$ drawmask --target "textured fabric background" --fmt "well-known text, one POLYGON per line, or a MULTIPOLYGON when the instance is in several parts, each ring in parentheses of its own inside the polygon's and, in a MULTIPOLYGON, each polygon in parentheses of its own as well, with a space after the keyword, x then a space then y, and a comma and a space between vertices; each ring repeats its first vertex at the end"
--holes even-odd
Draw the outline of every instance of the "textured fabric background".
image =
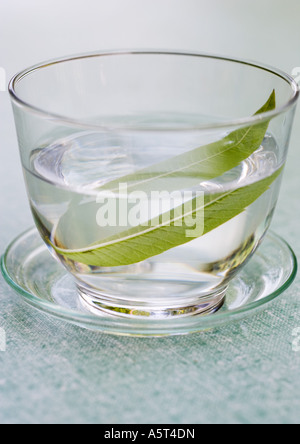
MULTIPOLYGON (((295 351, 293 331, 300 326, 300 277, 293 286, 264 312, 244 321, 211 331, 184 337, 157 339, 122 338, 93 333, 48 317, 26 306, 0 277, 0 328, 5 328, 7 339, 6 352, 0 352, 0 423, 263 423, 300 423, 300 352, 295 351)), ((157 0, 63 1, 11 0, 0 5, 0 66, 5 67, 8 78, 16 71, 44 59, 67 54, 106 48, 154 47, 209 51, 258 60, 289 71, 300 65, 299 41, 300 4, 298 0, 209 0, 157 0)), ((0 254, 13 238, 32 224, 24 189, 11 110, 7 93, 1 92, 0 98, 0 254)), ((300 253, 299 200, 299 161, 300 111, 299 107, 295 123, 285 180, 273 228, 291 243, 298 257, 300 253)))

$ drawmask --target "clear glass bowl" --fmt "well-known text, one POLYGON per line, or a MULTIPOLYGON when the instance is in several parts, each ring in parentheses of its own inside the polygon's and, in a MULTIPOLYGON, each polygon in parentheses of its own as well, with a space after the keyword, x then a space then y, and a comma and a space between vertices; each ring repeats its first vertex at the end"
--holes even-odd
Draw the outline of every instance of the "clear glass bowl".
POLYGON ((299 89, 293 79, 278 70, 253 63, 208 55, 150 51, 122 52, 89 54, 52 61, 28 69, 12 78, 10 89, 28 197, 38 231, 51 253, 73 277, 80 300, 93 313, 114 315, 118 317, 162 319, 213 313, 221 308, 231 282, 240 273, 254 254, 268 231, 278 198, 299 89))

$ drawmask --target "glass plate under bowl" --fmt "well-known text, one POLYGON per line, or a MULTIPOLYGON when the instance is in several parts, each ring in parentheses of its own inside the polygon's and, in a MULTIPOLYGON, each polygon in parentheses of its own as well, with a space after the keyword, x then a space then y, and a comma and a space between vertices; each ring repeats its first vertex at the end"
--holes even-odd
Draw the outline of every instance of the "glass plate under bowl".
POLYGON ((21 235, 11 243, 1 260, 1 268, 3 276, 10 286, 21 295, 25 301, 39 310, 87 329, 118 335, 157 336, 185 334, 207 330, 230 322, 239 320, 263 309, 291 285, 297 273, 297 260, 290 246, 282 239, 272 232, 268 234, 257 252, 235 279, 230 282, 224 305, 218 312, 214 314, 161 319, 157 320, 124 318, 116 316, 95 315, 87 311, 81 304, 71 275, 52 257, 35 228, 21 235))

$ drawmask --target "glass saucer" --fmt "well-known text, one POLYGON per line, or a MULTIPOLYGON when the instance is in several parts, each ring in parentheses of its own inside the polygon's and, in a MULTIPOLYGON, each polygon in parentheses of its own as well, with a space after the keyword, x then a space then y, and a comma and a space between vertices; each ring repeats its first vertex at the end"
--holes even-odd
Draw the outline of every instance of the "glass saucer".
POLYGON ((8 248, 1 260, 1 268, 3 276, 10 286, 21 295, 26 302, 41 311, 82 327, 96 331, 119 335, 156 336, 188 334, 210 329, 230 322, 239 320, 267 307, 265 306, 276 298, 292 284, 297 272, 297 260, 290 246, 282 239, 272 232, 268 234, 257 252, 236 278, 230 283, 223 307, 216 313, 208 315, 198 315, 157 320, 141 319, 128 319, 116 316, 95 315, 87 311, 81 304, 72 277, 66 271, 50 254, 35 228, 19 236, 8 248))

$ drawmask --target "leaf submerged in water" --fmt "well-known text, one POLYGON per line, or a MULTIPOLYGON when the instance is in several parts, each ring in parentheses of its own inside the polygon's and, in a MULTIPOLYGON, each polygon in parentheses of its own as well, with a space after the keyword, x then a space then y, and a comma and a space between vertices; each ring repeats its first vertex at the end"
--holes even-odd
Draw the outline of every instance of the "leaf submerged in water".
MULTIPOLYGON (((191 241, 191 236, 187 235, 190 231, 190 220, 203 221, 201 229, 195 237, 199 237, 215 229, 240 214, 249 206, 265 193, 282 172, 282 168, 270 176, 254 183, 234 190, 204 196, 202 200, 194 199, 190 202, 174 209, 167 214, 163 214, 145 224, 137 226, 107 238, 98 243, 79 250, 69 250, 52 245, 58 254, 74 261, 91 266, 110 267, 129 265, 139 262, 191 241)), ((102 189, 112 191, 118 188, 120 183, 129 183, 129 191, 170 190, 166 183, 169 178, 176 178, 181 175, 195 178, 195 186, 202 180, 208 180, 216 178, 236 167, 254 153, 261 146, 270 122, 264 120, 260 123, 239 129, 231 133, 221 140, 188 152, 133 174, 129 175, 105 185, 102 189)), ((256 114, 264 113, 275 109, 276 102, 274 90, 267 102, 256 114)))

